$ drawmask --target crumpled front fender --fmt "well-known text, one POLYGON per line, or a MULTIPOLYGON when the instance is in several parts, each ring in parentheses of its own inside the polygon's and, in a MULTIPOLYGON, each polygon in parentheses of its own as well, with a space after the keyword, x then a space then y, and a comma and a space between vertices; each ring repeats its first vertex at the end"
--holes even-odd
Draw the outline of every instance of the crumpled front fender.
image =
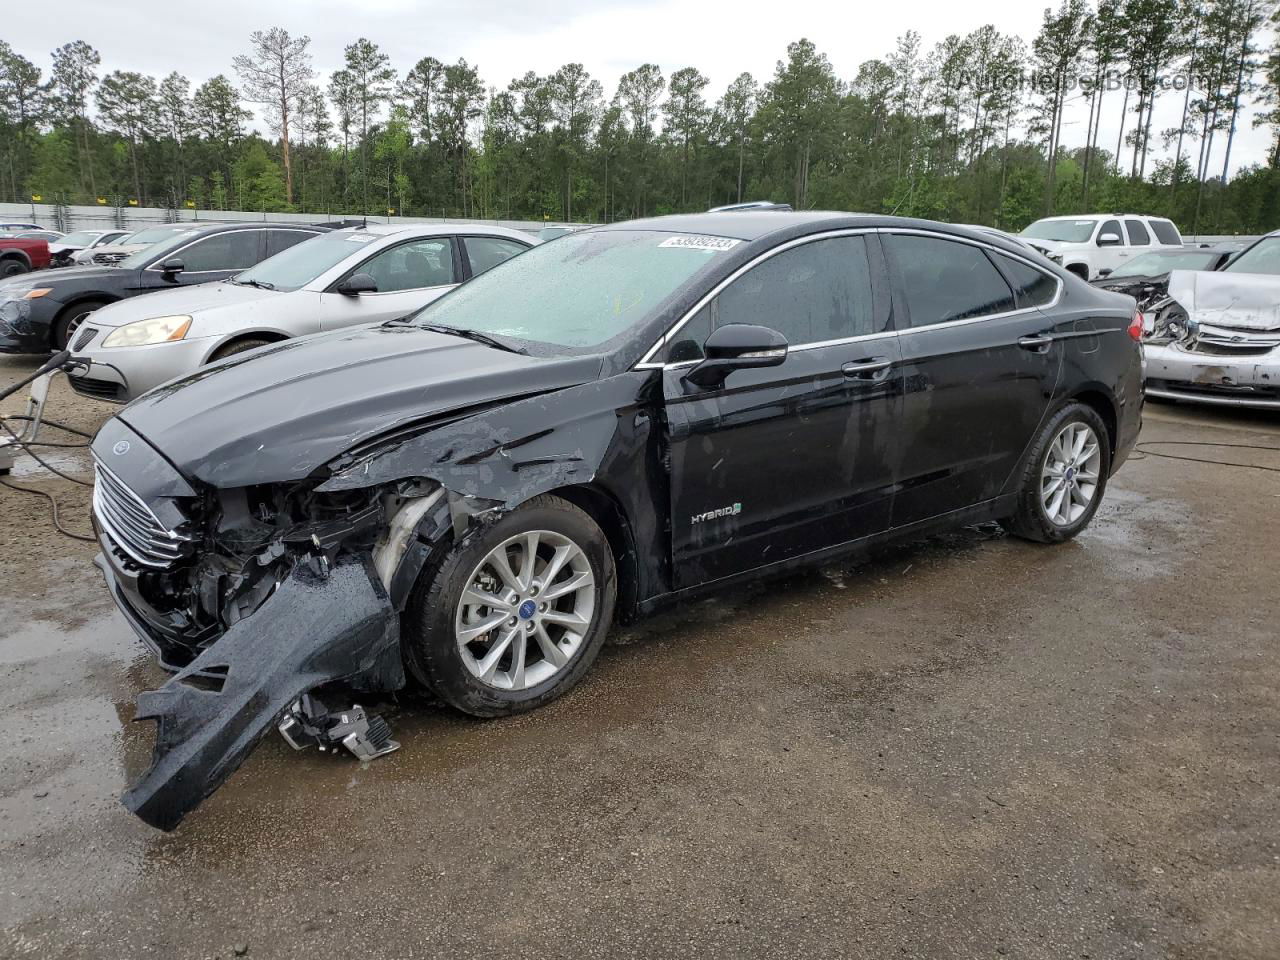
POLYGON ((368 555, 344 558, 326 572, 302 561, 253 615, 235 624, 186 667, 157 690, 138 695, 136 720, 155 720, 158 726, 152 764, 147 773, 124 793, 123 804, 148 824, 169 831, 226 781, 296 699, 323 684, 340 680, 364 691, 393 691, 405 685, 399 646, 398 619, 368 555))

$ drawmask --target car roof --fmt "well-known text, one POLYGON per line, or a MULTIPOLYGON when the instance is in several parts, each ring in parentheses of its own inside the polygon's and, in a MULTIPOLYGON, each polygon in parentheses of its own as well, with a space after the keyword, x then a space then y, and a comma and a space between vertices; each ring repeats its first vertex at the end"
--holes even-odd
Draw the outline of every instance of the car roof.
POLYGON ((993 229, 888 215, 829 211, 786 212, 782 211, 736 212, 730 217, 720 213, 708 213, 664 216, 619 222, 595 229, 615 231, 640 230, 710 235, 751 242, 775 235, 794 237, 836 229, 889 229, 926 230, 984 242, 1026 257, 1027 249, 1023 242, 993 229))
POLYGON ((479 234, 516 238, 528 241, 536 241, 536 235, 519 230, 491 224, 461 221, 426 221, 394 224, 374 223, 343 227, 343 231, 362 232, 377 236, 416 235, 436 235, 442 233, 479 234))

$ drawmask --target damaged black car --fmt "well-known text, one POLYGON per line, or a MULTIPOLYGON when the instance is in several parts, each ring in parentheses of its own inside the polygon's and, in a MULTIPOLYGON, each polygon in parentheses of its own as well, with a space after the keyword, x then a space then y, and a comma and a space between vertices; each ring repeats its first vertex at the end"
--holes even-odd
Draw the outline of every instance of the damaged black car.
POLYGON ((1017 535, 1047 543, 1071 539, 1091 521, 1113 472, 1133 448, 1141 417, 1140 322, 1131 299, 1103 292, 994 235, 923 221, 832 213, 749 213, 644 219, 575 233, 511 259, 401 321, 287 341, 230 358, 144 395, 103 426, 94 443, 99 563, 122 613, 174 676, 160 689, 140 696, 137 717, 158 722, 153 766, 125 795, 125 804, 150 824, 169 830, 231 774, 263 735, 277 727, 293 744, 340 743, 364 759, 395 749, 386 724, 354 704, 417 683, 462 712, 487 718, 535 708, 570 689, 590 667, 612 625, 714 589, 958 524, 998 519, 1017 535))

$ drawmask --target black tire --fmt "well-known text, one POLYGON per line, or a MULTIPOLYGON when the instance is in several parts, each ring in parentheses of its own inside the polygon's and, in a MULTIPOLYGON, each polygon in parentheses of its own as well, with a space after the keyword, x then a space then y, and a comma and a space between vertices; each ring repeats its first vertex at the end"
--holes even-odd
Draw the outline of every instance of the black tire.
POLYGON ((0 261, 0 278, 13 277, 30 271, 25 263, 15 258, 8 258, 0 261))
POLYGON ((68 347, 75 332, 89 314, 105 305, 102 301, 85 301, 73 305, 63 310, 56 319, 52 333, 54 350, 61 350, 68 347))
POLYGON ((406 663, 415 678, 456 709, 477 717, 496 717, 532 710, 567 692, 580 680, 595 659, 611 626, 617 589, 614 560, 604 533, 587 513, 558 497, 544 495, 533 499, 496 522, 479 528, 451 547, 441 560, 424 569, 408 600, 402 622, 402 634, 406 663), (571 660, 547 680, 519 691, 503 690, 482 682, 465 665, 456 640, 455 619, 462 594, 473 572, 495 548, 513 536, 535 530, 556 533, 573 541, 585 555, 598 588, 592 620, 571 660))
POLYGON ((265 339, 255 338, 237 341, 227 344, 215 351, 211 356, 209 362, 213 362, 270 344, 275 341, 265 339))
POLYGON ((1087 405, 1073 401, 1060 408, 1045 424, 1031 448, 1019 481, 1017 510, 1001 523, 1009 533, 1024 539, 1044 543, 1059 543, 1071 539, 1081 532, 1091 521, 1105 494, 1111 463, 1111 439, 1107 427, 1096 411, 1087 405), (1042 473, 1053 442, 1066 427, 1074 423, 1082 423, 1088 426, 1098 439, 1100 463, 1096 488, 1087 508, 1081 516, 1069 524, 1060 524, 1051 519, 1042 502, 1040 494, 1042 473))

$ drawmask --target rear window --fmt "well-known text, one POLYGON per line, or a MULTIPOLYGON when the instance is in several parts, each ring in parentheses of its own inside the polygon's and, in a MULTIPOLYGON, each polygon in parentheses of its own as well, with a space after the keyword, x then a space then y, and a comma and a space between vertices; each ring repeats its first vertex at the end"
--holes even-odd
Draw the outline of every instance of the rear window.
POLYGON ((899 271, 910 317, 910 327, 917 327, 1008 312, 1015 308, 1011 288, 979 247, 944 239, 913 235, 891 235, 885 239, 899 271))
POLYGON ((1148 221, 1152 230, 1160 243, 1170 245, 1181 245, 1183 241, 1177 228, 1171 221, 1157 218, 1152 218, 1148 221))
POLYGON ((1057 279, 1023 262, 996 252, 994 256, 1013 288, 1017 306, 1021 308, 1045 306, 1051 302, 1056 295, 1058 287, 1057 279))
POLYGON ((1150 241, 1150 236, 1146 228, 1141 221, 1133 219, 1129 219, 1125 221, 1128 230, 1130 245, 1149 245, 1150 241))

